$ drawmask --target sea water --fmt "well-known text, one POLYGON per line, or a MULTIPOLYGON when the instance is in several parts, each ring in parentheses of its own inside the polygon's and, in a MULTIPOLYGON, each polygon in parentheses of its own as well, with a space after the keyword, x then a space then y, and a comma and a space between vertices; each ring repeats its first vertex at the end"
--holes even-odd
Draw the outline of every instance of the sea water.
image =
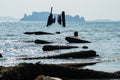
POLYGON ((38 62, 48 64, 68 63, 83 63, 96 62, 100 62, 94 65, 84 67, 84 69, 92 69, 100 71, 111 72, 120 71, 120 22, 87 22, 83 23, 77 22, 67 22, 66 27, 61 27, 63 26, 59 25, 56 23, 48 27, 46 27, 46 22, 38 21, 40 22, 27 22, 29 21, 24 22, 20 21, 22 22, 0 22, 0 52, 3 56, 3 58, 0 58, 0 66, 14 66, 20 63, 26 62, 27 63, 34 63, 38 62), (99 57, 83 59, 48 59, 28 60, 23 60, 19 58, 31 57, 35 57, 62 54, 68 52, 72 52, 84 50, 83 48, 82 50, 82 46, 88 46, 88 50, 95 50, 99 56, 99 57), (55 42, 50 45, 64 45, 77 46, 80 48, 74 49, 65 50, 47 51, 43 51, 42 48, 45 45, 43 44, 36 44, 32 41, 35 41, 36 39, 45 40, 53 42, 55 42), (79 34, 78 37, 85 40, 91 41, 91 43, 80 44, 68 43, 65 39, 66 36, 72 36, 74 35, 74 31, 78 31, 79 34), (41 31, 53 33, 57 32, 61 32, 61 34, 47 35, 25 35, 24 32, 30 32, 34 31, 41 31))

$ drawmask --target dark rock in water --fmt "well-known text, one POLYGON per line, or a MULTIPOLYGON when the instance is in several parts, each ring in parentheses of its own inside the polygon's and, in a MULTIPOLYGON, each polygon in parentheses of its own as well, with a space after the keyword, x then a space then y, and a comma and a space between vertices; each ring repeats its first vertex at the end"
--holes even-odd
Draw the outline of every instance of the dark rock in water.
POLYGON ((76 46, 65 46, 53 45, 45 45, 44 47, 43 45, 43 49, 42 47, 43 51, 49 51, 62 49, 68 49, 75 48, 79 48, 76 46))
POLYGON ((94 50, 87 50, 89 51, 85 51, 73 52, 67 53, 56 55, 51 56, 39 57, 33 57, 25 58, 21 58, 19 59, 27 60, 40 59, 64 59, 75 58, 73 59, 84 58, 94 57, 98 56, 94 50))
POLYGON ((23 34, 29 34, 27 35, 34 34, 35 34, 35 32, 26 32, 23 34))
POLYGON ((36 35, 42 35, 47 34, 51 34, 53 33, 44 32, 38 31, 40 32, 35 32, 36 35))
POLYGON ((66 53, 58 55, 50 56, 46 58, 86 58, 99 56, 95 53, 97 52, 93 50, 87 50, 89 51, 84 51, 74 52, 66 53))
POLYGON ((78 68, 90 65, 93 65, 100 62, 93 62, 89 63, 64 63, 56 64, 60 66, 73 67, 78 68))
POLYGON ((56 34, 60 34, 62 32, 56 32, 56 34))
POLYGON ((23 34, 28 34, 28 35, 32 34, 39 35, 47 35, 45 34, 49 35, 48 34, 52 35, 53 33, 44 32, 40 31, 36 31, 38 32, 26 32, 23 34))
POLYGON ((35 40, 35 43, 38 44, 49 44, 53 42, 49 42, 44 40, 37 40, 39 39, 35 40))
POLYGON ((84 49, 88 49, 88 46, 83 46, 82 48, 84 49))
POLYGON ((15 67, 9 67, 11 68, 13 69, 9 71, 9 68, 8 69, 8 70, 3 72, 3 74, 1 78, 1 80, 32 80, 36 79, 39 75, 52 76, 62 78, 63 80, 67 80, 74 79, 72 80, 80 79, 78 80, 83 79, 120 79, 120 76, 117 75, 113 73, 109 73, 100 71, 96 71, 87 69, 81 69, 73 68, 62 66, 47 64, 41 64, 37 63, 35 64, 27 63, 24 63, 20 64, 15 67))
POLYGON ((0 56, 1 59, 3 57, 1 53, 0 56))
POLYGON ((77 37, 66 37, 65 40, 66 40, 70 43, 90 43, 90 41, 88 41, 76 38, 77 37))

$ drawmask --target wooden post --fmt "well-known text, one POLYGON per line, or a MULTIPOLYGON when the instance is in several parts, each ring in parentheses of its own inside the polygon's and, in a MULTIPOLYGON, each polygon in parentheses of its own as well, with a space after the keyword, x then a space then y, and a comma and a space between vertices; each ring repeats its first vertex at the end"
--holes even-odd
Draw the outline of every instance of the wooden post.
POLYGON ((49 17, 48 16, 47 26, 51 25, 53 22, 53 16, 52 11, 53 7, 51 7, 51 11, 49 17))
POLYGON ((66 25, 65 14, 64 10, 63 12, 62 10, 62 24, 65 28, 66 25))
POLYGON ((74 37, 78 37, 78 32, 76 30, 74 33, 74 37))

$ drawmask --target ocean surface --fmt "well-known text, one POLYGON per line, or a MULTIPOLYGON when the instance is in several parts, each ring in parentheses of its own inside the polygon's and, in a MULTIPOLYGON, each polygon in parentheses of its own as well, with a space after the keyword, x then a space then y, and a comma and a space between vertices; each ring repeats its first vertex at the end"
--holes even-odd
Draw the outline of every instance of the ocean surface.
POLYGON ((48 27, 46 27, 46 22, 24 22, 20 21, 22 22, 0 22, 0 52, 3 56, 3 58, 0 58, 0 66, 14 66, 20 63, 26 62, 27 63, 34 63, 38 62, 47 64, 68 63, 73 63, 100 62, 94 65, 84 67, 84 69, 92 69, 100 71, 111 72, 120 71, 120 22, 88 22, 84 23, 74 22, 67 22, 66 27, 63 27, 59 25, 56 23, 48 27), (19 58, 31 57, 35 57, 53 55, 60 54, 68 52, 72 52, 84 50, 83 48, 82 50, 82 46, 87 46, 89 47, 88 50, 95 50, 99 56, 99 57, 83 59, 48 59, 28 60, 22 60, 19 58), (47 40, 55 43, 50 44, 52 45, 70 45, 79 46, 79 48, 75 49, 64 50, 48 51, 43 51, 42 48, 45 45, 43 44, 35 44, 33 41, 37 40, 35 39, 47 40), (74 35, 74 31, 78 31, 79 32, 79 36, 77 36, 81 39, 84 39, 92 42, 93 43, 80 44, 68 43, 65 39, 66 36, 72 36, 74 35), (24 32, 31 32, 34 31, 43 31, 52 33, 59 32, 57 31, 61 32, 61 34, 47 35, 25 35, 24 32))

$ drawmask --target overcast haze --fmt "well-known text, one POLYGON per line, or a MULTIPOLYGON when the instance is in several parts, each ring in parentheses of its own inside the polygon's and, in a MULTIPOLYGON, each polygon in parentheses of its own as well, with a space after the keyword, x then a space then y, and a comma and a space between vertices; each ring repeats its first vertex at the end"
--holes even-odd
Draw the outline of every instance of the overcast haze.
POLYGON ((28 15, 32 13, 34 11, 40 12, 41 11, 50 11, 50 7, 52 6, 54 7, 53 12, 56 13, 61 13, 62 9, 63 10, 67 13, 65 14, 78 15, 76 14, 83 16, 88 20, 103 19, 109 19, 116 20, 120 20, 120 0, 0 0, 0 16, 9 16, 17 18, 19 18, 23 17, 24 13, 28 14, 28 15))

